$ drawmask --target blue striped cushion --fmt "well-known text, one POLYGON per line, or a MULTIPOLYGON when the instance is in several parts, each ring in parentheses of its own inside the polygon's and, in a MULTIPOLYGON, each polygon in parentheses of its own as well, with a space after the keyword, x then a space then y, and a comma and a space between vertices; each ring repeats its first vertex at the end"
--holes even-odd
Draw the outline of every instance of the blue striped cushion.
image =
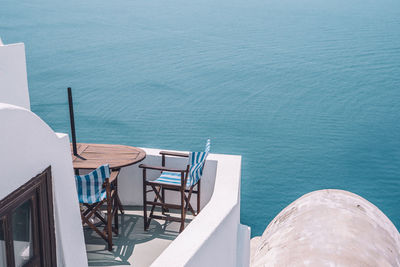
POLYGON ((76 175, 75 178, 78 195, 79 201, 81 203, 86 203, 90 204, 98 202, 102 200, 106 197, 106 192, 104 187, 103 189, 103 184, 106 179, 110 177, 110 171, 108 163, 107 165, 103 165, 86 175, 76 175))
MULTIPOLYGON (((181 185, 181 173, 179 172, 175 172, 163 171, 160 177, 155 180, 154 182, 166 184, 177 185, 181 185)), ((186 186, 188 187, 190 186, 189 179, 188 180, 186 186)))

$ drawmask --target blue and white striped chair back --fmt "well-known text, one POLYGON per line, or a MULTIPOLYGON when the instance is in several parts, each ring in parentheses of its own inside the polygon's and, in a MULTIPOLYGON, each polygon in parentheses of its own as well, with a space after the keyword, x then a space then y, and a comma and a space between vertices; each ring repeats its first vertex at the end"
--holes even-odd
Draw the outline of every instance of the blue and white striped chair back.
POLYGON ((210 139, 208 139, 206 143, 205 150, 206 153, 208 154, 210 151, 210 145, 211 147, 210 143, 210 139))
POLYGON ((88 174, 84 175, 76 175, 75 178, 78 195, 79 201, 81 203, 85 203, 92 204, 101 201, 106 198, 106 192, 104 187, 103 189, 103 184, 106 179, 110 177, 110 172, 109 165, 107 164, 99 167, 93 171, 88 174))
POLYGON ((210 139, 208 139, 206 145, 205 151, 203 152, 190 152, 189 155, 189 161, 190 167, 189 172, 189 176, 188 178, 190 182, 190 186, 194 185, 199 181, 202 176, 205 163, 205 162, 210 150, 210 139))

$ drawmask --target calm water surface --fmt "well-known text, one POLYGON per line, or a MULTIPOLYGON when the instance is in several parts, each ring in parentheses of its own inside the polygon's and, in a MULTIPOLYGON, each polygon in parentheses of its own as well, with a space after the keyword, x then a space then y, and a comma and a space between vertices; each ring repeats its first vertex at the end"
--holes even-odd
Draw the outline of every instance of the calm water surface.
POLYGON ((78 139, 82 142, 119 143, 137 146, 184 150, 202 149, 207 136, 212 138, 212 152, 243 155, 242 175, 241 221, 252 227, 252 235, 259 235, 280 210, 305 193, 322 188, 340 188, 359 194, 379 207, 400 228, 400 0, 379 0, 329 1, 307 0, 118 0, 53 1, 46 0, 0 0, 0 35, 5 43, 24 42, 26 46, 29 82, 32 109, 56 131, 69 132, 66 87, 71 86, 74 91, 78 139))

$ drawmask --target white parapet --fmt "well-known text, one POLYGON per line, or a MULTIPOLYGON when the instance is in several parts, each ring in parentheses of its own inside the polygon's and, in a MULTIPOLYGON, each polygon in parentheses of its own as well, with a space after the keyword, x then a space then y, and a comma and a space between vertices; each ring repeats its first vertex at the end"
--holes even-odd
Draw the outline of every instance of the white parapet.
POLYGON ((256 237, 251 240, 251 266, 400 266, 400 234, 390 220, 374 205, 356 194, 345 191, 328 189, 312 192, 303 196, 291 204, 279 213, 269 225, 261 237, 256 237))
MULTIPOLYGON (((201 212, 154 262, 151 266, 225 266, 229 267, 233 266, 248 267, 250 259, 250 228, 240 224, 240 191, 241 169, 241 156, 217 154, 209 154, 201 181, 201 212)), ((123 203, 130 205, 142 205, 143 196, 142 177, 142 171, 137 164, 122 169, 119 178, 119 194, 123 203)), ((143 148, 146 153, 146 159, 142 162, 149 165, 161 165, 160 149, 143 148)), ((185 168, 188 160, 183 158, 167 157, 166 166, 173 168, 185 168)), ((166 201, 179 204, 179 194, 166 194, 166 201)), ((159 171, 147 171, 147 179, 155 179, 160 175, 159 171)), ((196 205, 195 198, 191 198, 192 205, 196 205)))
POLYGON ((25 47, 23 43, 12 44, 8 45, 3 45, 0 39, 0 102, 11 104, 30 109, 30 102, 28 88, 26 65, 25 52, 25 47))
POLYGON ((200 213, 187 227, 155 261, 152 265, 153 267, 164 266, 240 266, 248 266, 249 262, 249 258, 248 254, 250 229, 240 224, 240 189, 241 167, 241 157, 237 156, 216 154, 210 154, 208 160, 216 163, 215 185, 212 195, 208 203, 200 213))

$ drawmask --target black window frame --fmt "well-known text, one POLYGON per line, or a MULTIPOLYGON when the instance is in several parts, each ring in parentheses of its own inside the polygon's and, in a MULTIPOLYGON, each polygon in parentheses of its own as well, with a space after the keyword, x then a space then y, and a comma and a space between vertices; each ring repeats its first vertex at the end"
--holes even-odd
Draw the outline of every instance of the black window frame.
POLYGON ((8 195, 0 201, 0 219, 3 223, 2 227, 4 232, 4 237, 6 252, 6 256, 7 266, 14 267, 15 265, 14 250, 12 234, 12 215, 14 210, 27 201, 31 199, 32 222, 33 255, 30 260, 23 265, 23 267, 37 266, 52 267, 57 267, 54 218, 52 186, 51 165, 41 173, 31 179, 26 183, 8 195))

